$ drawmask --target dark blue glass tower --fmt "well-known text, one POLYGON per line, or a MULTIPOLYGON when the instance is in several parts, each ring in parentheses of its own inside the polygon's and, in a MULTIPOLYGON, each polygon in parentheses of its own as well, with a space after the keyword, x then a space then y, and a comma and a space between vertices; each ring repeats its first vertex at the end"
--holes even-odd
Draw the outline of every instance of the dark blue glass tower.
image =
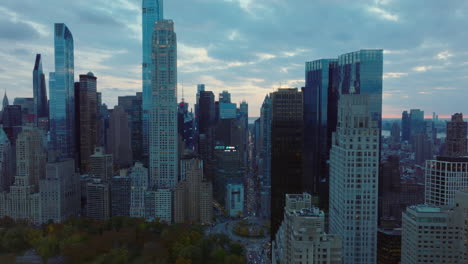
POLYGON ((42 69, 42 61, 41 54, 37 54, 33 71, 33 84, 34 106, 34 110, 36 125, 37 125, 40 119, 48 117, 48 102, 47 98, 46 89, 45 76, 42 69))

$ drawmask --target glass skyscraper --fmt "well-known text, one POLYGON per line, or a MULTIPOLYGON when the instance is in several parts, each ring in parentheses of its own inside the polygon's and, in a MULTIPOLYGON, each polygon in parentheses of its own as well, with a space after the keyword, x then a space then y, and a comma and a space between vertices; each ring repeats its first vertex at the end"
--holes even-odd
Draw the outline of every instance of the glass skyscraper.
POLYGON ((33 71, 33 86, 34 106, 34 110, 36 125, 39 123, 39 119, 43 118, 47 118, 48 114, 48 106, 46 90, 45 76, 42 69, 42 61, 41 54, 37 54, 33 71))
POLYGON ((332 133, 336 131, 337 123, 339 98, 344 94, 363 94, 376 95, 369 106, 370 115, 381 128, 382 102, 383 60, 383 49, 369 49, 344 54, 335 59, 323 59, 306 63, 306 86, 303 90, 304 94, 304 124, 305 128, 304 149, 304 176, 305 190, 319 194, 321 207, 327 208, 328 203, 329 167, 328 163, 331 145, 332 133))
POLYGON ((149 112, 151 107, 152 95, 152 86, 151 84, 153 64, 152 59, 152 41, 155 22, 163 19, 163 0, 142 0, 142 30, 143 34, 142 49, 142 72, 143 94, 143 113, 142 117, 143 121, 143 151, 145 156, 148 155, 149 123, 149 112))
POLYGON ((51 140, 51 147, 64 157, 72 157, 74 153, 74 90, 74 50, 73 37, 70 31, 64 23, 56 23, 54 33, 55 39, 54 43, 55 49, 55 72, 50 74, 50 118, 51 140))

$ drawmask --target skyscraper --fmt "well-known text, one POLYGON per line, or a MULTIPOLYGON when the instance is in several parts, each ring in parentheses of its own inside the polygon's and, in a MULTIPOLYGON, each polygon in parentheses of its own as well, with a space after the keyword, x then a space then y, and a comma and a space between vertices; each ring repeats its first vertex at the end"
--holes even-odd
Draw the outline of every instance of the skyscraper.
POLYGON ((468 123, 463 120, 463 114, 459 113, 455 113, 457 114, 452 115, 451 121, 447 122, 447 128, 446 147, 445 156, 455 157, 460 156, 468 156, 467 143, 467 137, 468 123))
POLYGON ((119 106, 115 106, 114 109, 110 115, 109 122, 109 128, 107 134, 107 153, 112 154, 114 164, 120 168, 127 168, 133 165, 133 161, 131 143, 131 134, 129 126, 128 116, 124 109, 119 106))
POLYGON ((271 209, 271 123, 272 119, 271 114, 272 107, 271 96, 267 95, 264 100, 261 109, 260 124, 259 147, 259 159, 258 163, 259 169, 258 173, 261 183, 261 192, 260 215, 268 219, 270 218, 271 212, 270 207, 271 209))
POLYGON ((327 162, 329 158, 329 150, 331 146, 331 135, 335 130, 336 126, 338 93, 337 80, 338 74, 337 59, 323 59, 306 63, 306 85, 303 89, 304 99, 304 158, 305 190, 312 193, 318 193, 323 206, 328 206, 328 186, 323 184, 328 182, 328 167, 327 162))
POLYGON ((154 69, 152 58, 153 44, 153 35, 155 22, 159 21, 163 19, 163 0, 142 0, 142 31, 143 35, 142 48, 142 61, 143 105, 143 113, 142 117, 143 121, 143 147, 144 155, 147 156, 149 152, 148 146, 149 138, 149 119, 153 95, 152 94, 152 72, 154 69))
POLYGON ((377 235, 379 155, 380 137, 379 120, 374 114, 375 107, 374 103, 379 101, 379 95, 353 95, 342 95, 339 100, 338 115, 338 125, 332 139, 333 144, 330 154, 330 232, 342 235, 343 247, 343 259, 345 264, 367 264, 376 263, 377 235))
POLYGON ((104 182, 100 179, 93 179, 92 182, 87 184, 87 195, 86 193, 87 201, 87 217, 97 220, 102 221, 109 219, 111 215, 110 202, 110 196, 109 183, 104 182))
POLYGON ((303 182, 302 162, 303 126, 303 94, 296 88, 288 88, 284 89, 279 89, 275 92, 271 94, 272 106, 271 137, 271 227, 272 225, 271 235, 273 239, 283 219, 285 194, 290 193, 301 193, 304 187, 303 182))
POLYGON ((410 140, 412 145, 413 143, 413 137, 418 134, 421 134, 425 132, 424 116, 424 112, 419 109, 411 109, 410 112, 409 116, 410 128, 410 140))
POLYGON ((34 110, 36 125, 38 125, 40 119, 48 119, 48 102, 47 98, 46 89, 45 76, 42 69, 42 63, 41 54, 37 54, 33 71, 33 88, 34 106, 34 110))
POLYGON ((6 89, 4 95, 2 102, 2 112, 5 108, 5 107, 9 105, 9 101, 7 96, 6 89))
POLYGON ((76 132, 76 146, 79 154, 78 159, 81 173, 85 174, 89 172, 89 157, 93 154, 96 147, 97 147, 98 133, 98 118, 97 91, 96 77, 90 71, 88 74, 79 76, 80 82, 75 85, 75 104, 76 108, 75 112, 76 114, 75 118, 77 131, 76 132))
POLYGON ((55 40, 55 72, 51 73, 49 86, 50 90, 50 123, 52 148, 57 151, 64 157, 73 157, 74 153, 74 141, 75 125, 74 116, 75 112, 74 103, 74 50, 73 37, 70 31, 64 23, 56 23, 54 32, 55 40))
POLYGON ((410 139, 410 120, 409 115, 407 111, 404 111, 402 114, 402 119, 401 123, 402 133, 401 137, 402 141, 409 141, 410 139))
POLYGON ((149 146, 150 152, 150 185, 159 188, 173 188, 177 184, 178 176, 178 159, 177 114, 177 44, 176 35, 174 31, 174 24, 172 20, 163 20, 156 22, 154 26, 153 47, 153 62, 152 97, 150 119, 150 142, 149 146))
POLYGON ((125 110, 129 117, 129 125, 131 133, 131 143, 133 155, 133 159, 136 161, 143 161, 143 134, 142 111, 142 93, 138 92, 133 96, 118 96, 118 105, 125 110))

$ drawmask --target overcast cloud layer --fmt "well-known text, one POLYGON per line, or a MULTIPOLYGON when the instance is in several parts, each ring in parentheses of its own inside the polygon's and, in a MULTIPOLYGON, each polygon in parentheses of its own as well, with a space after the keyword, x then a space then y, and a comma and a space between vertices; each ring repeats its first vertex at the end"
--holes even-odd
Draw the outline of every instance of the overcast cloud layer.
MULTIPOLYGON (((365 48, 384 48, 384 116, 400 116, 403 109, 422 108, 428 115, 434 111, 442 115, 449 115, 455 112, 467 112, 466 94, 468 79, 468 1, 460 0, 441 1, 437 0, 192 0, 166 0, 164 4, 165 19, 174 19, 178 38, 178 55, 179 99, 183 88, 185 99, 193 105, 197 83, 205 83, 208 90, 214 91, 216 95, 223 90, 230 90, 234 102, 249 101, 250 116, 259 116, 259 109, 265 95, 279 87, 302 87, 304 83, 304 62, 333 56, 365 48)), ((32 72, 36 52, 43 54, 43 65, 46 76, 53 70, 53 23, 65 22, 72 32, 75 42, 75 79, 91 70, 98 78, 98 88, 103 94, 104 102, 113 107, 119 95, 129 95, 141 90, 141 0, 2 0, 0 4, 0 90, 7 89, 9 97, 32 97, 32 72)))

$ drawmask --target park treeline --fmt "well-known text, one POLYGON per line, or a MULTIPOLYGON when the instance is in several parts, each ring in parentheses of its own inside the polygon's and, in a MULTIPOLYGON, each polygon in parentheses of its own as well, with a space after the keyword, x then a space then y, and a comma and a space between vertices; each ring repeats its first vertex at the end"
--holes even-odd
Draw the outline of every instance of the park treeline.
POLYGON ((17 222, 10 218, 0 218, 0 255, 10 255, 21 256, 26 250, 34 249, 45 264, 50 258, 61 257, 65 263, 86 263, 99 264, 103 263, 124 264, 128 263, 187 264, 241 264, 245 263, 244 250, 240 244, 232 242, 225 234, 214 234, 204 237, 203 226, 190 224, 169 225, 158 221, 147 222, 143 219, 126 217, 114 217, 106 221, 98 221, 85 218, 72 218, 62 223, 51 223, 38 227, 31 226, 24 222, 17 222))

